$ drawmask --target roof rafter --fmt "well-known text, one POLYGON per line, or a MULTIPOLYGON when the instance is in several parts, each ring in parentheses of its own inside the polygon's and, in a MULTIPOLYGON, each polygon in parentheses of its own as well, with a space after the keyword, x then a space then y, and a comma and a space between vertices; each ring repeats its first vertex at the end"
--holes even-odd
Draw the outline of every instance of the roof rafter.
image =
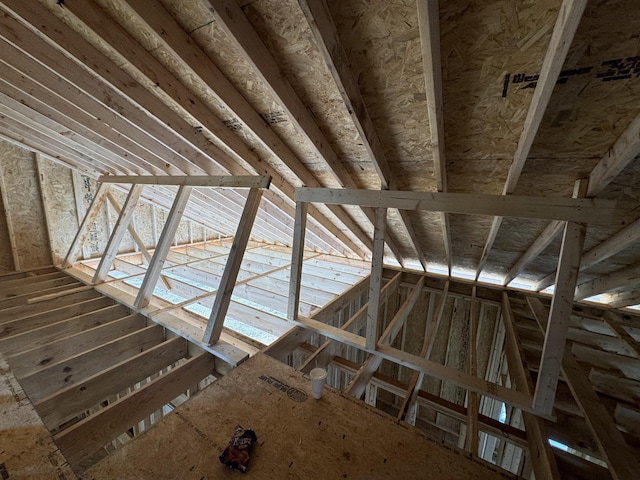
MULTIPOLYGON (((314 147, 319 156, 325 160, 342 186, 349 188, 358 188, 353 179, 319 128, 312 115, 288 81, 260 37, 235 1, 221 0, 206 0, 214 8, 218 23, 230 40, 234 42, 243 55, 251 64, 275 97, 282 105, 291 119, 305 135, 314 147)), ((403 258, 389 230, 387 244, 399 262, 403 264, 403 258)), ((360 132, 364 145, 369 147, 371 134, 375 134, 372 123, 366 133, 360 132)), ((375 213, 370 209, 362 209, 372 224, 375 220, 375 213)), ((382 154, 380 142, 375 135, 375 147, 378 153, 382 154)), ((408 230, 411 238, 415 240, 415 234, 411 236, 413 230, 409 224, 408 230)), ((379 164, 379 157, 372 156, 375 166, 379 164)), ((384 159, 384 168, 388 175, 390 170, 384 159)), ((345 103, 350 100, 341 89, 345 103)), ((139 0, 129 0, 137 5, 144 3, 139 0)), ((353 115, 355 124, 359 126, 358 117, 353 115)), ((317 33, 312 26, 312 33, 317 33)), ((339 77, 336 81, 340 87, 339 77)))
MULTIPOLYGON (((503 196, 513 193, 531 148, 544 114, 551 98, 552 93, 588 0, 563 0, 542 66, 540 74, 524 124, 518 144, 503 190, 503 196)), ((493 221, 476 273, 476 280, 484 268, 502 222, 502 217, 496 217, 493 221)))
MULTIPOLYGON (((127 73, 113 63, 91 45, 82 39, 79 34, 59 20, 44 6, 36 2, 17 2, 9 0, 1 7, 13 16, 29 19, 43 29, 39 30, 25 21, 33 31, 53 45, 64 50, 82 62, 95 73, 95 79, 114 85, 121 95, 126 95, 157 119, 159 123, 170 129, 199 150, 214 158, 233 174, 252 174, 256 172, 273 176, 277 194, 292 199, 294 190, 276 170, 267 165, 217 118, 198 101, 183 101, 187 115, 195 115, 199 120, 192 120, 192 124, 203 124, 213 136, 223 138, 236 158, 229 155, 208 140, 175 111, 177 103, 169 107, 158 98, 143 88, 127 73), (245 160, 255 172, 247 169, 245 160), (236 159, 241 159, 240 164, 236 159)), ((365 255, 365 250, 345 234, 317 208, 313 207, 310 212, 314 221, 314 228, 320 227, 329 234, 322 233, 326 238, 333 237, 351 251, 360 256, 365 255)), ((171 86, 168 93, 175 99, 192 99, 192 95, 184 88, 176 87, 178 92, 173 88, 180 83, 175 80, 166 82, 171 86)), ((154 68, 159 68, 163 79, 167 78, 168 72, 162 72, 163 67, 149 60, 149 55, 145 50, 133 50, 138 55, 136 59, 141 61, 145 59, 152 64, 151 72, 155 72, 154 68)), ((268 191, 266 196, 275 199, 273 203, 281 203, 276 195, 268 191)), ((99 14, 100 21, 106 22, 108 17, 99 14)), ((59 12, 59 7, 52 4, 52 8, 59 12)), ((128 46, 135 45, 130 39, 128 46)))
MULTIPOLYGON (((398 189, 397 183, 392 174, 381 143, 351 68, 346 54, 339 39, 337 31, 330 14, 326 2, 316 1, 298 0, 312 33, 342 97, 364 145, 378 173, 383 189, 398 189)), ((426 272, 426 260, 410 218, 407 212, 399 211, 403 225, 411 241, 412 245, 423 268, 426 272)), ((391 236, 390 229, 387 229, 387 237, 391 236)))
MULTIPOLYGON (((261 143, 276 157, 280 159, 300 180, 303 184, 319 186, 318 181, 259 114, 224 75, 210 58, 202 51, 169 13, 162 4, 155 2, 137 2, 132 0, 130 5, 132 14, 137 14, 156 34, 156 38, 170 51, 176 54, 181 63, 201 79, 207 86, 212 94, 244 123, 261 143)), ((150 79, 167 93, 171 94, 178 103, 186 103, 183 98, 192 98, 196 103, 200 103, 166 68, 151 56, 112 20, 106 21, 95 8, 88 7, 88 2, 64 3, 69 8, 97 34, 128 59, 132 65, 142 69, 150 79), (111 28, 105 27, 107 23, 111 24, 111 28), (171 92, 175 90, 181 93, 171 92)), ((244 144, 241 148, 243 154, 249 150, 239 137, 231 132, 208 108, 201 105, 208 113, 201 112, 197 117, 201 125, 207 128, 212 121, 217 125, 216 130, 224 130, 227 134, 222 139, 229 148, 237 148, 238 143, 244 144)), ((369 237, 344 209, 331 207, 332 212, 367 249, 371 250, 372 241, 369 237)), ((253 155, 251 159, 245 158, 261 174, 270 174, 274 179, 274 186, 277 173, 275 169, 253 155)), ((361 249, 355 248, 355 252, 364 257, 361 249)), ((344 233, 340 232, 340 237, 344 238, 344 233)), ((312 215, 317 212, 310 209, 312 215)), ((193 108, 193 104, 185 107, 193 108)))
MULTIPOLYGON (((435 178, 438 192, 447 192, 443 103, 441 63, 439 17, 438 0, 417 0, 417 9, 422 53, 428 116, 435 178)), ((441 219, 446 259, 449 275, 451 275, 452 267, 452 246, 449 214, 441 213, 441 219)))

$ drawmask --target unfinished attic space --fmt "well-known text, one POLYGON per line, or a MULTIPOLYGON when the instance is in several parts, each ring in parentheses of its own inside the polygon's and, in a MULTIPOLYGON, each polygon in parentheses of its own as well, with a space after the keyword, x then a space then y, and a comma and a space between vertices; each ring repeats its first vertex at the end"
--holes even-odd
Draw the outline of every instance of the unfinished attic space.
POLYGON ((640 472, 640 1, 629 0, 0 0, 0 477, 4 479, 221 479, 228 478, 267 479, 421 479, 632 480, 640 472))

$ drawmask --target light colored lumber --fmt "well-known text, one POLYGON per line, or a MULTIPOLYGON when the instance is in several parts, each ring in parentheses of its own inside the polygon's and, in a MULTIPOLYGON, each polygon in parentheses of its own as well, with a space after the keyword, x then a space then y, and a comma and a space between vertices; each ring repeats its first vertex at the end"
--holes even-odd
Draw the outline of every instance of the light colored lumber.
POLYGON ((242 260, 262 196, 262 191, 253 187, 249 193, 229 254, 212 309, 203 337, 203 343, 210 345, 215 344, 220 337, 227 312, 242 260))
MULTIPOLYGON (((60 291, 43 295, 36 297, 29 298, 26 303, 31 304, 43 302, 46 302, 55 298, 63 297, 69 295, 76 293, 87 291, 93 289, 93 286, 87 285, 71 288, 60 291)), ((77 282, 73 282, 71 285, 77 284, 77 282)))
POLYGON ((575 290, 575 296, 576 300, 581 300, 597 294, 603 293, 616 288, 625 287, 629 288, 640 284, 640 263, 628 267, 617 270, 611 273, 598 276, 577 286, 575 290))
POLYGON ((120 244, 131 224, 135 210, 137 204, 144 187, 142 184, 133 184, 130 189, 123 206, 120 212, 112 233, 110 236, 93 278, 93 283, 102 283, 106 278, 113 262, 119 250, 120 244))
POLYGON ((636 358, 640 358, 640 342, 636 341, 634 337, 626 330, 622 324, 621 319, 618 314, 610 311, 606 311, 604 315, 604 320, 611 328, 630 349, 635 352, 636 358))
MULTIPOLYGON (((306 18, 311 32, 341 95, 361 140, 377 172, 380 179, 382 189, 398 189, 397 182, 393 177, 382 145, 366 106, 356 79, 350 67, 347 55, 339 39, 337 30, 325 1, 321 0, 310 1, 300 0, 299 4, 306 18)), ((404 211, 400 211, 403 226, 422 266, 425 271, 427 262, 408 214, 404 211)), ((398 259, 399 263, 404 263, 390 231, 387 232, 387 243, 398 259)), ((357 188, 353 181, 344 183, 347 188, 357 188)), ((365 211, 371 220, 369 212, 365 211)))
POLYGON ((564 227, 564 223, 559 221, 553 221, 547 225, 544 230, 529 247, 525 253, 521 256, 503 279, 501 283, 505 286, 508 285, 511 281, 519 275, 529 263, 540 255, 554 240, 564 227))
POLYGON ((87 210, 84 218, 81 223, 78 231, 71 244, 68 252, 62 265, 63 268, 67 268, 73 265, 77 259, 81 248, 89 234, 91 228, 98 215, 110 188, 110 184, 100 184, 97 191, 94 196, 90 205, 87 210))
MULTIPOLYGON (((423 343, 419 356, 428 360, 435 343, 436 335, 444 312, 450 285, 450 281, 446 281, 437 305, 435 303, 433 294, 429 306, 427 321, 423 343)), ((398 414, 399 419, 405 419, 411 424, 415 424, 415 420, 417 415, 417 399, 424 380, 424 372, 414 372, 398 414)))
MULTIPOLYGON (((505 330, 506 343, 505 345, 510 377, 516 385, 517 389, 529 395, 533 394, 534 384, 527 367, 523 350, 518 335, 513 314, 511 308, 510 300, 507 292, 503 292, 502 318, 505 330)), ((559 473, 544 424, 541 419, 523 410, 523 418, 528 440, 531 459, 536 478, 553 479, 560 479, 559 473)))
POLYGON ((102 297, 98 297, 71 304, 54 309, 37 313, 12 320, 5 321, 0 324, 0 338, 9 340, 14 336, 23 333, 67 319, 86 312, 112 305, 114 302, 110 299, 102 297))
MULTIPOLYGON (((128 230, 135 242, 138 246, 143 256, 148 264, 151 260, 151 255, 146 247, 143 240, 138 234, 133 224, 128 225, 128 230)), ((107 196, 108 199, 118 215, 122 214, 121 213, 121 209, 116 199, 110 191, 107 196)), ((168 279, 165 275, 161 275, 161 279, 169 291, 171 289, 171 285, 168 279)), ((155 222, 155 219, 151 220, 155 222)), ((154 208, 152 205, 152 209, 154 208)))
MULTIPOLYGON (((252 106, 182 28, 160 2, 131 0, 130 5, 134 12, 157 33, 156 39, 170 51, 175 53, 184 61, 184 65, 209 86, 211 93, 254 133, 258 141, 270 152, 285 163, 305 185, 319 186, 318 181, 252 106)), ((248 162, 260 174, 268 174, 273 178, 275 186, 289 198, 293 198, 293 187, 277 171, 261 158, 201 102, 196 101, 191 92, 160 63, 132 39, 116 28, 110 29, 99 11, 81 2, 67 5, 71 10, 134 65, 141 65, 153 83, 160 85, 169 96, 197 119, 201 125, 222 141, 241 159, 248 162), (186 98, 194 98, 193 102, 185 102, 186 98)), ((365 251, 355 243, 315 208, 310 208, 309 213, 350 249, 360 256, 365 256, 365 251)), ((366 249, 370 248, 371 240, 360 227, 342 208, 332 206, 330 209, 346 227, 350 229, 366 249)), ((226 165, 228 169, 234 169, 233 160, 226 165)))
MULTIPOLYGON (((615 480, 621 480, 631 478, 640 470, 640 466, 636 457, 626 443, 615 422, 593 388, 587 376, 571 352, 571 345, 567 345, 565 354, 562 361, 562 369, 566 381, 576 402, 584 414, 585 419, 592 433, 600 451, 606 460, 610 472, 615 480)), ((532 310, 541 331, 544 331, 547 317, 546 310, 540 300, 534 297, 528 297, 527 300, 532 310)))
MULTIPOLYGON (((544 58, 539 76, 518 143, 507 177, 503 191, 503 195, 512 194, 514 191, 548 105, 557 80, 583 13, 586 6, 587 0, 564 0, 559 10, 550 41, 544 58)), ((493 221, 477 271, 476 279, 483 269, 493 245, 503 219, 497 216, 493 221)), ((554 220, 563 220, 559 218, 554 220)))
MULTIPOLYGON (((405 325, 409 315, 413 309, 421 293, 426 279, 422 276, 416 285, 389 323, 379 339, 379 343, 386 345, 392 344, 400 331, 405 325)), ((366 361, 358 372, 354 376, 345 390, 346 393, 356 398, 361 398, 374 373, 375 373, 382 362, 383 358, 372 354, 366 361)))
POLYGON ((75 280, 66 276, 55 278, 45 281, 38 282, 35 278, 32 281, 25 284, 13 285, 8 285, 4 286, 0 295, 0 300, 14 298, 13 296, 23 295, 31 293, 35 293, 52 288, 63 286, 64 287, 68 287, 77 283, 75 280))
MULTIPOLYGON (((15 375, 19 378, 29 375, 48 366, 59 362, 74 355, 78 352, 92 349, 110 341, 138 330, 146 326, 146 319, 138 314, 127 315, 126 311, 121 310, 123 315, 115 320, 81 332, 74 333, 46 344, 24 349, 9 358, 15 375)), ((105 317, 109 312, 102 312, 105 317)))
POLYGON ((387 214, 386 208, 378 208, 376 211, 376 221, 375 225, 373 253, 369 286, 369 296, 367 314, 367 321, 365 335, 365 346, 370 349, 375 349, 378 339, 379 308, 380 306, 380 294, 382 287, 382 278, 384 258, 385 231, 387 214))
POLYGON ((514 196, 458 193, 439 193, 396 191, 357 190, 341 189, 321 189, 301 187, 296 189, 296 201, 314 202, 329 204, 351 205, 418 210, 437 211, 462 214, 525 217, 599 224, 608 224, 617 222, 617 215, 612 202, 607 200, 582 198, 544 197, 514 196))
MULTIPOLYGON (((555 284, 556 288, 553 294, 543 349, 540 369, 534 396, 534 407, 536 411, 545 414, 550 414, 553 408, 558 378, 560 372, 569 323, 573 306, 575 286, 577 281, 579 265, 586 232, 585 225, 573 222, 567 222, 563 236, 555 284)), ((582 197, 586 188, 585 181, 577 181, 575 187, 577 192, 574 197, 582 197)))
POLYGON ((183 185, 179 187, 171 209, 168 215, 161 235, 141 286, 136 297, 135 302, 136 307, 143 308, 149 304, 154 289, 172 243, 179 225, 193 187, 183 185))
POLYGON ((30 348, 44 345, 48 343, 78 332, 86 330, 102 324, 108 323, 121 317, 126 314, 127 310, 123 305, 108 305, 108 306, 77 315, 74 317, 63 319, 47 325, 12 336, 8 338, 0 339, 0 347, 4 354, 9 356, 30 348))
POLYGON ((164 340, 164 333, 162 327, 155 324, 80 353, 62 360, 43 369, 21 378, 22 385, 29 395, 32 402, 36 403, 59 390, 78 383, 90 376, 138 353, 160 343, 164 340))
POLYGON ((108 442, 154 411, 161 407, 213 372, 214 366, 214 357, 207 353, 202 353, 153 380, 131 394, 121 399, 89 417, 64 430, 54 437, 62 452, 72 465, 80 464, 108 442))
POLYGON ((187 355, 187 341, 181 337, 173 337, 116 364, 100 371, 95 374, 39 400, 33 404, 49 430, 53 430, 64 422, 89 409, 110 396, 120 392, 171 365, 187 355))
POLYGON ((305 236, 307 219, 307 208, 308 204, 304 202, 297 202, 294 223, 294 232, 292 242, 292 251, 290 281, 287 314, 288 320, 295 320, 298 316, 300 297, 300 292, 304 255, 305 236))
POLYGON ((640 154, 640 115, 637 115, 622 134, 608 150, 600 161, 591 172, 588 183, 587 196, 592 197, 598 195, 610 182, 614 180, 625 167, 640 154))
POLYGON ((219 176, 211 175, 203 176, 199 175, 181 176, 118 176, 106 175, 100 177, 99 182, 104 183, 129 184, 142 185, 165 185, 201 187, 236 188, 269 188, 271 177, 267 175, 263 176, 219 176))
POLYGON ((385 345, 378 344, 377 349, 366 349, 364 337, 300 316, 296 323, 329 337, 373 354, 378 354, 390 361, 418 371, 442 380, 446 380, 460 386, 508 403, 528 411, 533 411, 531 404, 532 398, 527 395, 494 383, 488 382, 478 377, 473 377, 468 374, 413 354, 385 345))
MULTIPOLYGON (((479 399, 476 392, 467 392, 467 409, 465 449, 473 455, 478 455, 478 433, 479 399)), ((470 375, 477 376, 477 353, 478 313, 479 303, 477 302, 476 289, 475 284, 472 289, 472 295, 470 304, 469 323, 469 354, 468 369, 470 375)))
POLYGON ((524 124, 512 164, 510 168, 503 192, 505 194, 513 193, 550 100, 558 78, 588 0, 563 0, 542 65, 539 77, 524 124))

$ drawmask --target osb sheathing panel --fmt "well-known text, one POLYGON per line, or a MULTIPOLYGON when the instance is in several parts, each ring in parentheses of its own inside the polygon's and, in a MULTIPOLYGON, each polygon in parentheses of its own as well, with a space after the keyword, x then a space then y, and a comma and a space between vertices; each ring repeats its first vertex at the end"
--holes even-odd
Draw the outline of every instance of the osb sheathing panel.
POLYGON ((362 94, 384 148, 385 155, 399 181, 400 190, 416 184, 426 191, 434 189, 434 180, 431 161, 424 161, 431 158, 422 62, 415 3, 411 1, 390 2, 382 1, 368 2, 358 1, 350 2, 330 1, 329 5, 342 43, 350 62, 352 71, 357 80, 362 94), (403 170, 404 164, 421 163, 421 168, 414 170, 411 178, 406 178, 403 170))
POLYGON ((258 441, 252 450, 249 468, 242 478, 255 479, 310 479, 340 478, 413 479, 424 478, 426 470, 432 479, 483 479, 514 478, 510 474, 500 473, 487 462, 480 461, 428 439, 416 429, 398 423, 394 418, 327 388, 319 401, 311 397, 310 381, 299 372, 263 354, 258 354, 183 404, 134 442, 129 443, 87 471, 86 479, 134 478, 143 474, 151 478, 182 478, 186 480, 206 478, 232 478, 236 472, 231 472, 216 459, 225 447, 238 423, 255 431, 258 441))
MULTIPOLYGON (((134 251, 134 240, 130 233, 127 229, 120 243, 118 250, 119 253, 125 253, 134 251)), ((112 189, 112 193, 118 204, 121 210, 125 204, 128 193, 129 186, 127 186, 125 191, 121 191, 116 189, 112 189)), ((119 215, 109 201, 107 200, 106 204, 109 210, 109 216, 108 216, 110 224, 109 232, 113 232, 117 221, 119 217, 119 215)))
POLYGON ((137 207, 134 215, 136 230, 138 234, 147 248, 151 248, 155 246, 153 230, 152 215, 151 209, 153 208, 151 204, 141 201, 137 207))
MULTIPOLYGON (((110 235, 110 230, 107 219, 106 209, 104 203, 97 217, 91 228, 83 247, 85 258, 100 256, 105 249, 110 235)), ((96 181, 86 176, 80 174, 74 170, 73 173, 73 184, 79 222, 83 219, 90 205, 97 190, 97 185, 96 181)))
MULTIPOLYGON (((5 207, 3 202, 2 195, 0 195, 0 273, 7 273, 15 270, 10 239, 5 213, 5 207)), ((0 149, 3 144, 0 140, 0 149)))
POLYGON ((2 442, 1 473, 3 479, 48 479, 71 480, 77 478, 55 444, 50 433, 45 426, 40 418, 4 359, 0 357, 0 416, 2 428, 2 442))
POLYGON ((9 212, 18 258, 19 268, 24 269, 52 264, 52 260, 39 185, 37 167, 33 153, 10 144, 4 143, 0 152, 1 171, 3 175, 3 183, 6 189, 7 204, 5 208, 9 212))
POLYGON ((73 190, 72 170, 68 168, 40 157, 40 165, 46 213, 48 218, 53 262, 57 265, 61 264, 68 251, 78 229, 78 219, 73 190))
MULTIPOLYGON (((531 154, 533 157, 548 156, 555 158, 571 158, 581 163, 591 164, 591 159, 600 159, 638 113, 637 99, 640 94, 640 83, 637 78, 640 71, 640 47, 637 26, 640 22, 640 9, 636 0, 620 0, 614 1, 598 0, 588 2, 564 66, 563 71, 574 70, 576 74, 568 77, 566 83, 557 84, 531 154)), ((539 72, 527 71, 532 74, 539 72)))

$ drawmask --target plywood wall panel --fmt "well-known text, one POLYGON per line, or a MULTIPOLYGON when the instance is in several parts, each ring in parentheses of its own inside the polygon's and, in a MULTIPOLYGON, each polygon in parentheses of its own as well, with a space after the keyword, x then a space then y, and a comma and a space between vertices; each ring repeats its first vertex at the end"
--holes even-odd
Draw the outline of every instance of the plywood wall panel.
POLYGON ((5 210, 8 214, 8 220, 9 231, 14 236, 15 252, 19 269, 24 269, 52 264, 52 260, 43 204, 41 199, 35 157, 33 153, 13 145, 2 143, 0 147, 0 171, 3 176, 5 210))
MULTIPOLYGON (((10 272, 15 270, 12 253, 11 245, 5 212, 5 207, 2 199, 2 195, 0 195, 0 274, 10 272)), ((0 184, 0 190, 2 187, 0 184)))
POLYGON ((54 162, 41 158, 39 164, 41 179, 41 185, 45 211, 48 219, 52 258, 55 265, 61 264, 78 229, 78 220, 73 190, 72 170, 54 162))

